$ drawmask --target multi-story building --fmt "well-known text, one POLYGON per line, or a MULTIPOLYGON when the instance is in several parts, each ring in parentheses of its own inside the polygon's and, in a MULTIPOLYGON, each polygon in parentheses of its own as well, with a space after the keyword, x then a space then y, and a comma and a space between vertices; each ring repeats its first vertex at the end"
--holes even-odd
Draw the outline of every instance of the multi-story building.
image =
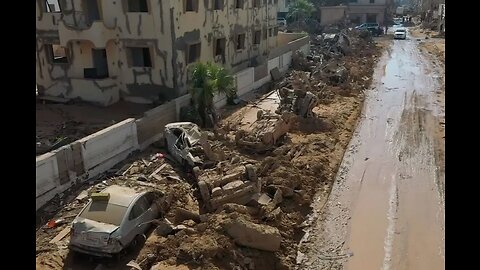
POLYGON ((384 24, 385 18, 390 8, 393 4, 393 0, 349 0, 348 9, 348 14, 349 20, 353 23, 358 23, 375 22, 380 24, 384 24))
POLYGON ((209 61, 219 63, 234 72, 266 62, 269 51, 277 46, 277 8, 275 0, 91 0, 59 0, 58 4, 53 0, 37 0, 36 12, 37 18, 36 66, 38 91, 40 95, 80 99, 105 105, 113 104, 122 98, 130 101, 146 103, 170 100, 187 92, 188 68, 196 61, 209 61))
POLYGON ((278 17, 281 18, 286 18, 288 13, 288 7, 290 3, 293 0, 278 0, 278 17))

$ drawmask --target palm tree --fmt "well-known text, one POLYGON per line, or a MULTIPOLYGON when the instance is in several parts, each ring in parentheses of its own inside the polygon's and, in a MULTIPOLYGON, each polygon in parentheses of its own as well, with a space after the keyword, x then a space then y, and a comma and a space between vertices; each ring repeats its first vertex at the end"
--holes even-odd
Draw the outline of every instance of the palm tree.
POLYGON ((209 62, 205 63, 198 62, 193 66, 190 92, 192 96, 193 106, 198 113, 202 121, 202 126, 210 126, 214 124, 215 118, 215 110, 213 100, 215 94, 224 94, 227 98, 227 102, 232 102, 236 95, 236 91, 234 78, 225 68, 209 62))
POLYGON ((293 0, 289 5, 289 12, 287 16, 288 18, 292 18, 296 21, 302 20, 300 21, 302 21, 306 18, 310 17, 311 15, 315 10, 315 6, 308 0, 293 0))

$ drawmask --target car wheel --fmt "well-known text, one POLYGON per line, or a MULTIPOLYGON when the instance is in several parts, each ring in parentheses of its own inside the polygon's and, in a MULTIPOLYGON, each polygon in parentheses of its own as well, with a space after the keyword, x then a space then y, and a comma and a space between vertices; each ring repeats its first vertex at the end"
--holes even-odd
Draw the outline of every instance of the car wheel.
POLYGON ((136 236, 132 241, 130 245, 133 248, 135 248, 142 244, 145 240, 146 242, 146 236, 144 234, 138 235, 136 235, 136 236))

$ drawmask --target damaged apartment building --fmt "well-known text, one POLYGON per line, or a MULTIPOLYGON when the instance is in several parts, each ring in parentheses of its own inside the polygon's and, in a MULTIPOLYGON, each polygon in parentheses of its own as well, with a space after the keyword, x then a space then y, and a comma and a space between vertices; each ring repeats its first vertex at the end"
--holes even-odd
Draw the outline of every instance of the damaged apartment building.
POLYGON ((68 99, 79 99, 105 106, 111 105, 120 99, 140 103, 161 103, 187 93, 189 66, 198 61, 219 63, 234 73, 249 67, 254 67, 267 61, 269 52, 277 46, 277 0, 57 0, 37 0, 36 13, 36 81, 39 95, 46 97, 54 97, 68 99))

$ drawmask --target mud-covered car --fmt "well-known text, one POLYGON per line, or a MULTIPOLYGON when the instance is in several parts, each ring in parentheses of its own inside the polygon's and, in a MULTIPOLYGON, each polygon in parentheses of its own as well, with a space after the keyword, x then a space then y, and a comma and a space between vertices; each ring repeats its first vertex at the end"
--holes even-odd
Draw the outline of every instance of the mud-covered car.
POLYGON ((198 156, 194 156, 191 152, 202 152, 202 147, 200 146, 200 142, 202 135, 200 128, 195 124, 191 122, 177 122, 175 123, 171 123, 166 125, 164 131, 165 143, 169 153, 181 164, 185 166, 194 167, 202 164, 202 160, 198 156))
POLYGON ((102 257, 111 257, 123 253, 127 247, 135 246, 149 228, 152 221, 156 219, 160 213, 160 208, 157 199, 162 195, 158 192, 138 192, 130 188, 114 185, 108 187, 101 192, 94 195, 74 220, 71 228, 69 248, 76 252, 102 257))

